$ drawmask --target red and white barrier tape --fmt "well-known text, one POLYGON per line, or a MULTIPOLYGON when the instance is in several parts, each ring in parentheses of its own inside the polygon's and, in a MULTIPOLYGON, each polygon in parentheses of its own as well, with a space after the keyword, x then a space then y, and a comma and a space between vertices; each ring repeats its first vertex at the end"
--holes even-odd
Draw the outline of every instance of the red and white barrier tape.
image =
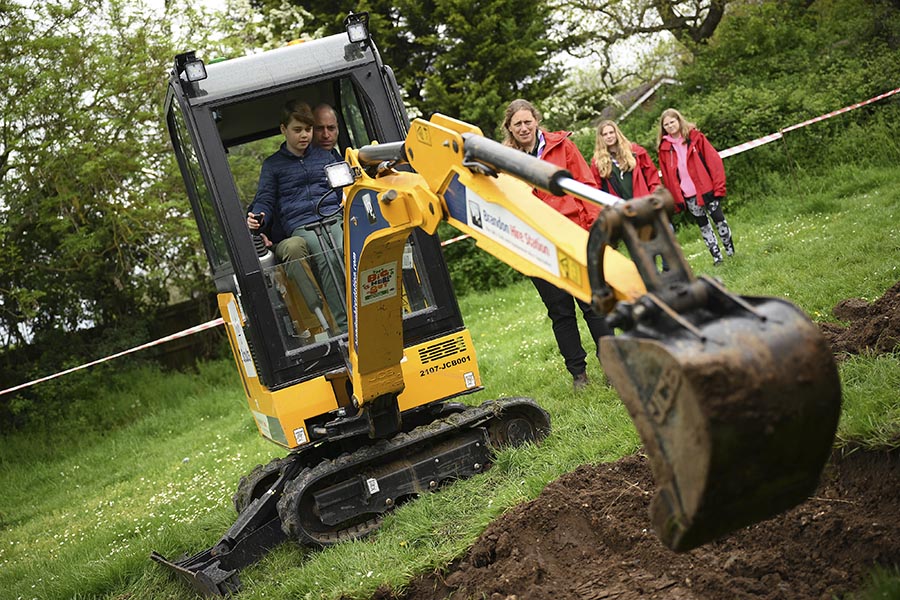
POLYGON ((777 132, 727 149, 720 152, 720 157, 724 159, 725 158, 742 152, 768 143, 783 138, 783 132, 777 132))
POLYGON ((725 150, 719 153, 722 159, 782 138, 784 133, 804 127, 833 117, 878 101, 900 92, 900 87, 869 99, 822 115, 802 122, 782 129, 778 132, 741 144, 725 150))
POLYGON ((134 348, 72 368, 35 380, 0 391, 0 396, 29 387, 38 383, 46 381, 86 368, 141 350, 186 336, 224 324, 223 318, 217 318, 200 325, 192 327, 134 348))
MULTIPOLYGON (((900 92, 900 87, 869 99, 782 129, 778 132, 729 148, 719 153, 722 158, 728 157, 782 138, 784 133, 810 125, 878 101, 900 92)), ((122 352, 17 386, 0 391, 0 396, 98 364, 115 358, 199 332, 223 324, 223 318, 218 318, 208 322, 122 352)), ((470 237, 468 234, 463 234, 441 242, 442 247, 470 237)))
POLYGON ((453 243, 467 238, 470 237, 468 234, 464 234, 442 241, 440 245, 443 247, 453 243))

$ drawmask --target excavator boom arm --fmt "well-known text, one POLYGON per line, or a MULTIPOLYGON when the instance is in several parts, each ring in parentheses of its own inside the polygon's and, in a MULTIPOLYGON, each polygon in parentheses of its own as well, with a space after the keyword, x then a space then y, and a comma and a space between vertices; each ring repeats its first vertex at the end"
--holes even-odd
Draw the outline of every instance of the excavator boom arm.
POLYGON ((782 299, 737 297, 713 279, 693 276, 667 220, 674 207, 667 191, 624 202, 571 179, 565 170, 487 139, 474 126, 436 114, 429 121, 415 120, 405 141, 347 150, 347 159, 359 177, 345 192, 345 246, 348 250, 349 358, 355 402, 374 413, 372 433, 389 433, 400 421, 389 413, 393 398, 403 390, 401 309, 398 276, 403 242, 415 226, 433 234, 442 219, 476 239, 478 246, 524 274, 539 277, 594 305, 621 334, 600 339, 600 361, 638 428, 659 488, 651 506, 652 523, 661 540, 673 550, 686 550, 798 504, 813 492, 830 451, 840 411, 840 385, 831 351, 817 327, 797 308, 782 299), (531 194, 535 186, 559 195, 568 193, 605 207, 588 233, 531 194), (613 250, 624 241, 630 258, 613 250))

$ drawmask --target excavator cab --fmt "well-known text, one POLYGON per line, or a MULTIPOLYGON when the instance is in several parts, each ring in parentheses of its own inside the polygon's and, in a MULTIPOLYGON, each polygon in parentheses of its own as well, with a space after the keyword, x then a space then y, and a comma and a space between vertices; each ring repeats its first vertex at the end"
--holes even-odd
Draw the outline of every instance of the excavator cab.
MULTIPOLYGON (((272 52, 205 65, 206 78, 189 82, 185 74, 198 59, 182 54, 175 62, 179 77, 170 85, 166 103, 166 120, 220 299, 222 308, 250 397, 265 388, 270 394, 301 382, 341 371, 345 367, 346 321, 336 316, 345 314, 343 245, 322 223, 308 227, 320 238, 323 251, 330 254, 326 269, 317 269, 313 259, 296 265, 279 263, 246 226, 246 208, 252 203, 262 161, 284 141, 278 127, 282 108, 289 100, 301 99, 313 107, 324 102, 333 107, 340 123, 339 147, 356 147, 379 141, 404 139, 407 120, 391 70, 380 63, 371 45, 352 44, 342 35, 283 47, 272 52), (322 293, 326 287, 341 290, 337 297, 322 293)), ((414 232, 405 243, 402 275, 404 299, 404 339, 411 345, 448 331, 462 330, 462 323, 436 237, 414 232)), ((297 435, 308 440, 315 437, 303 421, 279 412, 275 410, 257 414, 261 434, 290 449, 299 445, 297 435)), ((329 375, 338 409, 351 403, 340 377, 329 375)), ((447 395, 479 388, 477 373, 472 373, 470 386, 447 395)), ((323 224, 343 216, 322 214, 323 224)))

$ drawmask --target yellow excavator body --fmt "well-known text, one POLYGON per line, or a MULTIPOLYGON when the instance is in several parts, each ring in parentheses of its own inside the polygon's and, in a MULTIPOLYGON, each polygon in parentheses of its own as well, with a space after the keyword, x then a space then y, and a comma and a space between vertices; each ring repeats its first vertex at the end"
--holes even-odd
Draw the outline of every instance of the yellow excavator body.
MULTIPOLYGON (((800 503, 813 491, 830 451, 840 411, 840 385, 833 357, 819 330, 799 309, 783 299, 736 296, 715 279, 694 276, 671 230, 672 198, 664 191, 625 202, 572 179, 565 170, 485 138, 477 127, 441 114, 409 122, 391 69, 382 64, 371 40, 338 35, 199 68, 193 51, 176 57, 166 99, 166 117, 173 146, 219 294, 219 305, 250 410, 261 435, 288 450, 288 455, 258 466, 240 480, 233 501, 239 517, 212 548, 174 561, 154 552, 152 556, 206 596, 227 595, 241 588, 237 572, 286 539, 319 548, 376 532, 384 516, 403 502, 489 468, 498 449, 540 441, 551 434, 550 415, 531 398, 501 398, 474 405, 460 401, 483 388, 474 344, 460 314, 436 232, 443 221, 474 239, 478 247, 525 275, 542 278, 591 305, 617 333, 599 340, 601 364, 637 427, 658 486, 649 518, 662 543, 680 552, 800 503), (279 137, 278 115, 283 104, 298 97, 334 106, 345 153, 325 170, 344 177, 332 192, 341 196, 340 210, 306 226, 323 251, 307 260, 278 262, 262 237, 248 232, 245 156, 269 152, 279 137), (534 188, 574 196, 603 208, 588 232, 536 198, 534 188), (339 300, 326 298, 325 289, 340 289, 339 300)), ((356 27, 365 19, 351 14, 347 23, 356 27)))

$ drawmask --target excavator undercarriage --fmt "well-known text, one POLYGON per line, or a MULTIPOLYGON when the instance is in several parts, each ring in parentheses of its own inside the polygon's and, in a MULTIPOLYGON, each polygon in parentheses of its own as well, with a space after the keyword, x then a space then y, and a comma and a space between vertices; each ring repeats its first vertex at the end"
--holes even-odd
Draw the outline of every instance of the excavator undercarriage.
POLYGON ((150 557, 171 569, 203 596, 228 595, 240 589, 239 570, 256 561, 275 545, 289 539, 310 547, 322 547, 366 536, 379 528, 385 513, 423 493, 436 491, 444 485, 482 472, 490 467, 494 452, 505 447, 540 442, 550 431, 550 416, 529 398, 508 398, 486 402, 477 407, 448 403, 433 407, 445 415, 428 423, 373 444, 359 439, 359 446, 354 452, 346 452, 346 443, 335 449, 326 444, 303 449, 258 467, 242 479, 234 496, 239 519, 212 548, 193 556, 170 560, 155 552, 150 557))

